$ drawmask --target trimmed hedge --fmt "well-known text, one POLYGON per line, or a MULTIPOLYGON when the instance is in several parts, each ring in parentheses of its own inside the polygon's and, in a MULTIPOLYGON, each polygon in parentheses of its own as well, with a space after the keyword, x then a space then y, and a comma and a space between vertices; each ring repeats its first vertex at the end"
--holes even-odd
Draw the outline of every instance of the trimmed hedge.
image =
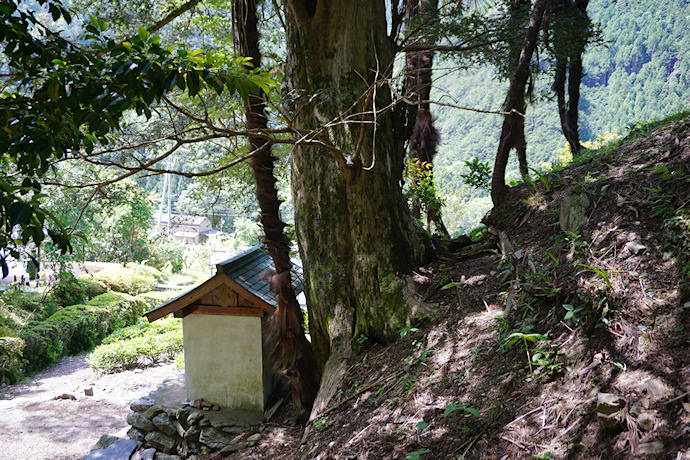
POLYGON ((107 306, 114 305, 120 302, 124 301, 141 300, 137 298, 126 293, 110 291, 103 294, 97 296, 90 300, 84 303, 93 306, 107 306))
POLYGON ((174 298, 179 296, 184 293, 189 289, 187 288, 180 290, 154 291, 146 292, 138 295, 137 297, 146 303, 149 309, 153 309, 174 298))
MULTIPOLYGON (((104 293, 106 289, 104 284, 96 281, 78 279, 70 274, 62 274, 62 281, 50 288, 47 294, 39 291, 24 291, 16 289, 9 289, 0 293, 0 305, 4 305, 10 310, 15 312, 20 317, 29 316, 36 321, 44 320, 62 308, 71 305, 82 303, 86 300, 104 293)), ((24 322, 9 321, 0 314, 0 326, 6 326, 10 329, 20 329, 24 322)), ((0 336, 17 334, 0 331, 0 336)))
POLYGON ((29 322, 19 334, 24 343, 23 357, 26 361, 24 369, 30 372, 35 372, 50 365, 63 355, 75 354, 92 348, 115 329, 135 323, 144 311, 146 307, 145 303, 135 298, 121 294, 106 293, 96 297, 85 304, 68 306, 55 313, 45 320, 29 322))
POLYGON ((87 359, 91 367, 105 373, 110 373, 125 370, 150 366, 171 358, 183 350, 183 336, 181 322, 178 318, 167 317, 150 324, 143 317, 137 324, 116 331, 105 339, 87 359))
POLYGON ((99 282, 90 280, 78 279, 70 273, 63 273, 61 281, 53 287, 50 292, 51 296, 57 300, 62 307, 76 304, 84 301, 85 299, 94 297, 104 293, 106 290, 105 284, 99 282))
POLYGON ((24 361, 22 354, 25 344, 23 340, 17 337, 0 337, 0 385, 4 383, 15 384, 22 374, 21 369, 24 361))
POLYGON ((139 264, 131 263, 124 267, 114 267, 105 269, 94 274, 86 274, 79 277, 80 280, 88 280, 102 283, 114 291, 126 293, 132 295, 136 295, 149 290, 155 285, 164 279, 162 273, 154 268, 139 264))

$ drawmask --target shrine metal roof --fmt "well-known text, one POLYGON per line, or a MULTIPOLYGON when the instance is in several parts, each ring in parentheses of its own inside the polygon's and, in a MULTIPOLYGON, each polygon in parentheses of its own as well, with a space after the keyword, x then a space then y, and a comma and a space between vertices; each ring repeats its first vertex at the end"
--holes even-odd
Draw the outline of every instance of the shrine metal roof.
MULTIPOLYGON (((270 289, 269 283, 265 280, 261 280, 263 274, 270 270, 274 270, 274 266, 273 261, 265 246, 260 244, 253 247, 225 261, 216 264, 217 273, 221 272, 225 274, 257 297, 273 307, 277 307, 278 296, 270 289)), ((301 267, 296 262, 291 262, 292 270, 291 269, 293 287, 299 301, 303 290, 303 276, 301 267)))

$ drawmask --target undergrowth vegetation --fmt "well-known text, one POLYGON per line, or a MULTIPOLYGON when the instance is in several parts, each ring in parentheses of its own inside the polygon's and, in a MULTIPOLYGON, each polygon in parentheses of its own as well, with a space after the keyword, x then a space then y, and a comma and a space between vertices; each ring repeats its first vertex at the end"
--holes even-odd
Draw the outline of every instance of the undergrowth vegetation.
POLYGON ((21 330, 20 337, 25 343, 23 354, 27 371, 32 372, 39 370, 53 363, 59 358, 65 355, 72 355, 92 348, 110 333, 116 329, 133 323, 145 311, 145 304, 141 301, 134 298, 126 299, 119 299, 109 294, 102 294, 110 298, 106 300, 97 297, 83 304, 73 305, 61 309, 43 321, 31 321, 21 330))
MULTIPOLYGON (((690 312, 690 162, 690 116, 682 114, 647 124, 636 124, 624 140, 612 133, 587 146, 571 165, 544 173, 533 171, 530 180, 513 188, 506 206, 492 210, 484 221, 499 241, 500 254, 485 253, 480 259, 442 260, 418 269, 417 294, 439 305, 438 316, 431 325, 415 324, 400 330, 400 340, 388 347, 370 346, 369 351, 353 359, 330 406, 306 428, 311 447, 297 449, 278 458, 309 457, 312 453, 383 458, 559 458, 638 457, 652 448, 670 459, 687 451, 688 316, 690 312), (597 401, 598 395, 618 394, 625 402, 625 423, 613 432, 599 422, 597 401)), ((359 343, 369 340, 362 336, 353 339, 359 343)))

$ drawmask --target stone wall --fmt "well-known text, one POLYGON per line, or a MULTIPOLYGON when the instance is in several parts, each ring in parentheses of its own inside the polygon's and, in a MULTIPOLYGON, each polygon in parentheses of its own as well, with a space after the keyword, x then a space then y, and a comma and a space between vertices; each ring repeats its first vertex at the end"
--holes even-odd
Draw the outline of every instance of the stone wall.
POLYGON ((197 400, 190 404, 184 403, 179 404, 159 405, 152 398, 144 397, 133 402, 130 407, 131 411, 127 418, 127 422, 132 428, 127 432, 130 438, 139 442, 142 450, 153 449, 164 454, 186 458, 192 455, 219 451, 224 454, 236 451, 256 444, 261 439, 259 434, 252 435, 243 440, 240 433, 258 421, 255 413, 224 408, 212 404, 202 400, 197 400))

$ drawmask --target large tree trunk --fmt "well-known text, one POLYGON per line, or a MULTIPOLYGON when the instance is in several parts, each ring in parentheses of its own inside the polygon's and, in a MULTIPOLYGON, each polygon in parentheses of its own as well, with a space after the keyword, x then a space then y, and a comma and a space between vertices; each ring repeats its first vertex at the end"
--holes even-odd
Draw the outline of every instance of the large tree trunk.
POLYGON ((354 350, 353 339, 362 335, 375 340, 390 340, 407 323, 414 306, 411 281, 408 276, 412 267, 429 259, 432 249, 429 239, 410 214, 402 194, 401 185, 404 151, 396 146, 389 112, 372 114, 372 110, 387 106, 391 101, 389 89, 374 84, 392 64, 393 46, 386 36, 384 1, 320 0, 290 0, 288 4, 288 49, 285 90, 293 126, 301 129, 316 130, 329 123, 321 138, 336 147, 329 152, 302 142, 295 147, 292 159, 292 181, 296 231, 305 272, 306 291, 309 307, 310 333, 319 364, 324 366, 324 377, 312 415, 330 399, 345 368, 345 361, 354 350))
MULTIPOLYGON (((281 221, 279 213, 280 201, 278 197, 274 167, 275 158, 272 154, 270 144, 264 138, 249 136, 249 142, 254 153, 251 160, 251 166, 256 184, 256 192, 261 212, 261 222, 265 235, 264 241, 274 262, 275 272, 269 279, 272 288, 278 295, 278 304, 275 313, 269 318, 268 339, 276 345, 270 354, 278 371, 283 375, 292 395, 293 403, 299 408, 310 411, 318 388, 319 374, 311 345, 305 337, 303 325, 303 316, 291 283, 290 242, 283 230, 286 224, 281 221)), ((246 57, 251 57, 254 67, 260 67, 261 63, 256 11, 256 0, 233 0, 234 29, 235 43, 239 54, 246 57)), ((246 123, 248 129, 265 129, 267 125, 264 94, 251 93, 245 103, 246 123)))
POLYGON ((511 113, 505 115, 492 177, 491 194, 494 205, 500 205, 507 192, 508 188, 505 183, 505 174, 510 150, 516 148, 523 176, 527 175, 526 160, 526 144, 524 132, 525 100, 525 88, 530 75, 530 63, 537 44, 537 40, 545 9, 546 0, 537 0, 533 7, 529 24, 523 44, 516 70, 512 77, 504 110, 511 113))

